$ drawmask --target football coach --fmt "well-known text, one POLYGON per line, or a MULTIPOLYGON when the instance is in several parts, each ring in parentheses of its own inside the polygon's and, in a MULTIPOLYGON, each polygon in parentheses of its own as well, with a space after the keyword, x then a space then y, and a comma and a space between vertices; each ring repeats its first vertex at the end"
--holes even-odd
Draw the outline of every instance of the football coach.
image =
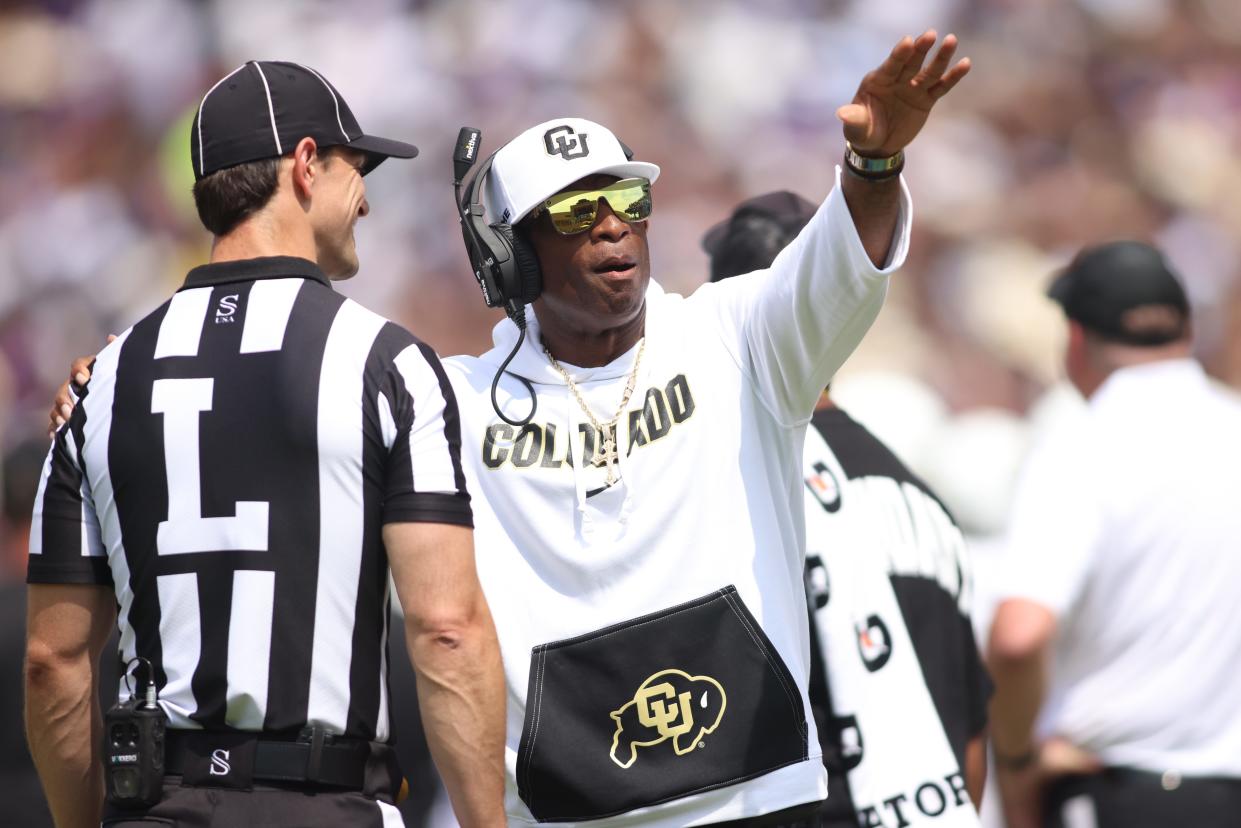
MULTIPOLYGON (((902 40, 862 82, 852 103, 838 109, 847 142, 835 186, 806 228, 771 265, 753 276, 705 286, 686 299, 660 289, 646 238, 655 211, 657 166, 636 158, 610 128, 582 118, 558 118, 527 128, 459 181, 465 244, 488 301, 505 305, 513 319, 496 325, 493 350, 479 356, 443 360, 460 404, 467 480, 474 495, 479 572, 497 621, 508 685, 506 812, 512 824, 570 826, 781 826, 814 821, 828 789, 808 697, 808 621, 803 579, 805 552, 801 462, 805 430, 821 390, 865 333, 881 307, 889 273, 903 262, 912 211, 900 177, 905 147, 916 137, 934 105, 969 71, 968 60, 953 62, 957 39, 948 35, 933 56, 935 32, 902 40)), ((457 156, 470 163, 478 146, 464 130, 457 156)))

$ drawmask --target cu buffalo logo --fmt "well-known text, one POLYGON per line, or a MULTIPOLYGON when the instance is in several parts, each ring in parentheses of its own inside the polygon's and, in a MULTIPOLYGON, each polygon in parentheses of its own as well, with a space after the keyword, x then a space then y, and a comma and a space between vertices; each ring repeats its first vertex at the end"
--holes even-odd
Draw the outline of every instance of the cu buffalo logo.
POLYGON ((561 125, 548 130, 544 136, 545 149, 548 155, 558 155, 567 160, 588 156, 587 133, 577 133, 567 125, 561 125))
POLYGON ((864 624, 858 623, 854 625, 857 636, 859 654, 868 671, 875 672, 882 668, 890 659, 892 642, 888 627, 878 615, 870 615, 864 624))
POLYGON ((715 731, 723 716, 727 701, 724 689, 715 679, 707 676, 692 676, 680 670, 668 669, 656 673, 645 680, 630 701, 608 715, 617 723, 609 756, 619 767, 628 768, 636 762, 639 747, 653 747, 669 740, 676 755, 682 756, 694 750, 704 736, 715 731))

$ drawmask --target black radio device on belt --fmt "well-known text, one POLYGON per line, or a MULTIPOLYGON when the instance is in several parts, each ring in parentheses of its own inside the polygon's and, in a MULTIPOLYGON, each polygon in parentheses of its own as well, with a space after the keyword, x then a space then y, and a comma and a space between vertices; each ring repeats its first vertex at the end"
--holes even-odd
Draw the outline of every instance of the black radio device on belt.
POLYGON ((151 664, 144 658, 133 659, 145 667, 145 679, 135 670, 136 689, 127 701, 119 702, 105 713, 103 753, 106 798, 109 804, 123 808, 145 808, 157 804, 161 800, 165 768, 165 737, 167 717, 158 701, 158 693, 151 664))

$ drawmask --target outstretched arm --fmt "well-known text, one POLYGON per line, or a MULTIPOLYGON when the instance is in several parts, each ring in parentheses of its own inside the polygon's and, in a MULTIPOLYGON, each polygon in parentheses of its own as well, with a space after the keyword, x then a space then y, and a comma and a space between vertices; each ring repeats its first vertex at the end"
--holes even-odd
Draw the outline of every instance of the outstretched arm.
MULTIPOLYGON (((904 37, 881 65, 863 78, 852 102, 839 108, 836 114, 844 124, 844 136, 856 153, 867 158, 889 158, 901 154, 923 127, 934 104, 951 90, 970 70, 970 62, 967 57, 950 66, 958 44, 956 35, 948 34, 931 62, 922 65, 938 37, 933 29, 916 38, 904 37)), ((860 239, 875 267, 883 267, 887 260, 899 217, 900 194, 898 176, 873 181, 848 172, 842 182, 842 189, 860 239)))
MULTIPOLYGON (((900 265, 908 239, 910 206, 899 175, 899 157, 879 171, 853 172, 846 163, 837 187, 798 236, 777 257, 769 268, 742 279, 730 280, 708 292, 718 304, 724 340, 742 368, 756 384, 769 409, 783 425, 791 426, 809 417, 820 392, 859 343, 880 311, 886 291, 888 273, 900 265)), ((956 37, 949 35, 931 62, 923 65, 938 36, 931 30, 916 39, 903 38, 878 68, 864 76, 852 103, 838 109, 848 143, 859 156, 874 158, 897 157, 922 128, 932 108, 969 70, 968 59, 949 67, 956 49, 956 37)), ((869 162, 853 159, 861 168, 869 162)))

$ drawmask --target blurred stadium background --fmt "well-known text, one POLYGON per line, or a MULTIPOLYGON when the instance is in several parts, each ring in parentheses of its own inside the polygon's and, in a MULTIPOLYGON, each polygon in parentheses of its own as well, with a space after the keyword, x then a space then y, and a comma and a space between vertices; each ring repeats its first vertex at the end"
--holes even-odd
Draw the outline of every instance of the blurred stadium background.
MULTIPOLYGON (((442 0, 93 0, 0 1, 0 469, 5 499, 0 531, 2 597, 14 595, 24 574, 25 529, 45 446, 46 409, 72 358, 90 352, 164 300, 209 249, 190 197, 188 125, 203 89, 247 58, 288 59, 310 64, 334 81, 367 131, 410 139, 422 149, 414 162, 389 162, 367 181, 373 212, 357 229, 363 272, 342 291, 411 328, 443 354, 484 351, 497 316, 484 308, 466 266, 451 202, 450 144, 462 124, 480 127, 486 154, 529 124, 566 113, 607 123, 644 159, 662 165, 650 235, 655 277, 669 290, 691 293, 707 275, 699 236, 743 197, 783 187, 817 200, 825 195, 843 147, 834 111, 901 35, 930 27, 958 33, 975 70, 942 105, 910 151, 906 175, 915 203, 914 245, 879 321, 837 380, 836 396, 937 488, 974 539, 980 625, 1002 573, 995 550, 1004 527, 1012 478, 1033 435, 1080 405, 1057 381, 1063 323, 1041 288, 1080 245, 1123 237, 1149 240, 1166 250, 1188 284, 1195 311, 1199 357, 1219 381, 1241 388, 1241 152, 1241 5, 1234 0, 638 0, 442 0)), ((0 704, 18 704, 21 616, 2 629, 0 704)), ((9 706, 0 738, 0 773, 25 748, 9 706)))

